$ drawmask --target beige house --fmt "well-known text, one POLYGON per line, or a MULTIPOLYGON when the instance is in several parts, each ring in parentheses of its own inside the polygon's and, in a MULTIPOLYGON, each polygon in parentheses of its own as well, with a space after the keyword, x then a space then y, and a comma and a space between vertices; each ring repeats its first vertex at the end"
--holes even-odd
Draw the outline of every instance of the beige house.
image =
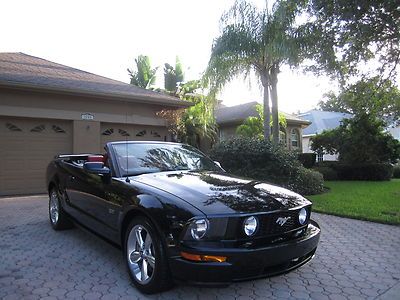
MULTIPOLYGON (((256 109, 257 101, 247 103, 230 107, 219 107, 215 112, 216 120, 219 130, 219 139, 224 140, 236 135, 236 130, 238 126, 242 124, 245 119, 250 116, 258 117, 256 109)), ((311 124, 311 122, 299 118, 293 115, 281 112, 279 112, 285 116, 287 123, 286 128, 281 128, 282 133, 280 139, 286 145, 288 149, 295 150, 302 150, 302 130, 311 124)))
POLYGON ((164 109, 175 109, 187 107, 189 104, 174 97, 143 89, 121 82, 21 53, 0 53, 0 155, 1 159, 0 176, 0 195, 41 193, 45 191, 45 174, 48 163, 55 155, 63 153, 101 153, 106 142, 120 140, 152 140, 169 141, 170 137, 164 120, 155 114, 164 109))

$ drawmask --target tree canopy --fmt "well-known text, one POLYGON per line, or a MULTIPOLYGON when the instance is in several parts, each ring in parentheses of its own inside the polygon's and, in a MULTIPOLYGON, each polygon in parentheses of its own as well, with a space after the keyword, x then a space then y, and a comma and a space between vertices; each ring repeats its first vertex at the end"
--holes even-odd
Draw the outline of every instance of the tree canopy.
POLYGON ((303 48, 303 55, 311 59, 315 62, 310 68, 316 72, 323 71, 333 76, 343 80, 346 76, 363 72, 364 63, 373 59, 379 61, 376 71, 381 77, 390 78, 394 76, 400 57, 400 12, 398 0, 306 0, 302 1, 292 0, 292 4, 303 6, 303 14, 302 18, 306 20, 298 29, 298 33, 304 40, 307 47, 303 48))
POLYGON ((175 67, 174 67, 168 63, 165 63, 164 68, 164 87, 167 92, 171 92, 174 93, 177 91, 178 85, 179 83, 183 83, 184 81, 184 75, 181 63, 178 57, 176 57, 175 67))
POLYGON ((338 153, 340 161, 351 164, 374 163, 395 163, 400 157, 400 142, 395 139, 388 133, 384 131, 384 123, 378 119, 370 118, 364 114, 354 116, 352 119, 345 119, 341 125, 337 128, 332 130, 326 131, 313 137, 311 147, 313 151, 333 154, 338 153))
POLYGON ((141 87, 146 89, 150 89, 154 85, 156 78, 156 72, 158 68, 151 68, 150 57, 143 55, 139 55, 135 60, 136 65, 134 69, 127 69, 131 79, 130 83, 136 86, 141 87))
POLYGON ((389 80, 380 81, 380 77, 376 76, 369 79, 363 79, 354 84, 351 85, 344 89, 337 95, 332 92, 325 94, 325 99, 319 103, 319 107, 324 110, 331 111, 345 112, 357 115, 366 114, 373 118, 375 117, 380 119, 388 125, 398 125, 400 122, 400 90, 389 80))
POLYGON ((237 0, 231 8, 221 18, 222 32, 214 41, 208 67, 204 77, 210 82, 212 91, 218 91, 228 82, 239 75, 246 77, 253 71, 258 77, 263 88, 264 120, 264 137, 269 141, 270 133, 270 95, 271 95, 273 127, 273 139, 276 144, 279 139, 278 99, 277 88, 278 75, 282 64, 297 65, 301 56, 299 56, 300 47, 292 26, 295 19, 297 6, 289 1, 277 1, 271 11, 266 7, 261 10, 246 0, 237 0))

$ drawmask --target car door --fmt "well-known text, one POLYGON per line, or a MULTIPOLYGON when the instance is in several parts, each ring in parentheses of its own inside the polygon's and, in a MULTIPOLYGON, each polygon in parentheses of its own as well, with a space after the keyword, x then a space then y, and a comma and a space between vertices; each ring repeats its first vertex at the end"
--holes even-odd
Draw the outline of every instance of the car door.
POLYGON ((69 168, 69 174, 66 179, 66 190, 68 197, 67 203, 72 209, 72 215, 83 215, 92 219, 101 220, 99 217, 99 211, 102 211, 101 207, 105 197, 104 191, 103 176, 98 174, 92 174, 86 171, 82 168, 69 168))

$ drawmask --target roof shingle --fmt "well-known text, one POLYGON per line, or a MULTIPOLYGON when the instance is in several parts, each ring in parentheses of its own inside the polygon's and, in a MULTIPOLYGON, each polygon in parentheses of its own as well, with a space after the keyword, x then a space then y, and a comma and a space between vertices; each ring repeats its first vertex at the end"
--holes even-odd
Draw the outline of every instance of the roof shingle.
POLYGON ((298 115, 299 118, 310 121, 311 125, 307 128, 303 130, 303 135, 311 135, 318 134, 325 130, 333 129, 339 126, 342 120, 346 118, 351 118, 352 116, 351 114, 345 113, 325 111, 315 110, 311 110, 304 113, 298 115))
POLYGON ((50 91, 77 94, 81 94, 91 96, 100 96, 108 98, 120 98, 128 101, 139 102, 146 102, 181 107, 190 106, 190 103, 181 100, 177 98, 153 91, 145 89, 74 68, 22 53, 0 53, 0 86, 5 86, 39 90, 46 90, 50 91))
MULTIPOLYGON (((229 107, 221 107, 215 110, 215 114, 216 120, 218 124, 238 123, 242 123, 246 118, 251 116, 254 117, 258 117, 258 114, 256 110, 256 106, 259 102, 254 101, 247 103, 229 107)), ((300 124, 307 125, 311 123, 307 121, 287 113, 281 112, 279 113, 283 114, 288 121, 296 122, 300 124)))

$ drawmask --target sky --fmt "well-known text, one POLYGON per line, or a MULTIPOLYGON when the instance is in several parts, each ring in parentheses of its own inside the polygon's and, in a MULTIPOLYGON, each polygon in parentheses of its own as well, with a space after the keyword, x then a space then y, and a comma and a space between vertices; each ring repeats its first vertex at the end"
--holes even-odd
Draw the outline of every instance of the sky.
MULTIPOLYGON (((125 82, 129 82, 127 68, 134 67, 134 58, 141 54, 150 56, 152 66, 160 66, 160 78, 164 62, 174 64, 178 55, 184 68, 186 81, 199 78, 207 66, 213 40, 218 36, 220 28, 219 21, 221 14, 233 4, 234 0, 141 0, 115 0, 111 1, 91 0, 0 0, 0 52, 21 52, 125 82)), ((314 108, 321 99, 323 94, 338 87, 325 77, 317 77, 310 74, 305 75, 299 70, 292 70, 283 66, 278 83, 279 109, 288 113, 302 112, 314 108)), ((226 85, 218 97, 225 105, 230 106, 253 101, 262 101, 260 88, 256 81, 252 79, 251 84, 240 77, 226 85)), ((266 0, 253 0, 261 3, 266 0)))

